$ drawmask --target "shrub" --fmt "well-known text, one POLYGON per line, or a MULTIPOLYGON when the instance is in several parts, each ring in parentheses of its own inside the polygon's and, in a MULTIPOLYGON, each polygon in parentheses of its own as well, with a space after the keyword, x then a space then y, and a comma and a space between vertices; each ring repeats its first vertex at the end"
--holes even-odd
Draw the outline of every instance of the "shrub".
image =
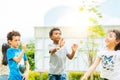
POLYGON ((48 80, 48 72, 45 72, 41 73, 41 79, 39 80, 48 80))
MULTIPOLYGON (((72 72, 68 72, 68 80, 81 80, 79 79, 83 77, 81 76, 83 76, 85 72, 78 72, 70 71, 72 72)), ((93 80, 105 80, 101 78, 100 77, 100 72, 94 72, 93 75, 93 80)), ((90 80, 90 77, 87 79, 90 80)))
POLYGON ((29 71, 29 73, 28 80, 41 80, 40 77, 40 73, 35 71, 29 71))
POLYGON ((34 70, 35 66, 34 54, 35 52, 35 45, 31 40, 29 44, 27 44, 27 50, 26 51, 28 59, 30 66, 30 70, 34 70))
MULTIPOLYGON (((35 52, 35 43, 32 41, 31 41, 27 44, 26 49, 26 51, 25 52, 27 56, 29 64, 30 64, 30 70, 34 70, 35 66, 34 54, 35 52)), ((19 47, 20 48, 22 48, 22 42, 19 47)))
POLYGON ((42 72, 42 73, 35 71, 29 71, 29 73, 28 80, 48 80, 48 72, 42 72))
POLYGON ((80 72, 70 71, 72 72, 68 72, 68 80, 79 80, 84 74, 84 72, 80 72))

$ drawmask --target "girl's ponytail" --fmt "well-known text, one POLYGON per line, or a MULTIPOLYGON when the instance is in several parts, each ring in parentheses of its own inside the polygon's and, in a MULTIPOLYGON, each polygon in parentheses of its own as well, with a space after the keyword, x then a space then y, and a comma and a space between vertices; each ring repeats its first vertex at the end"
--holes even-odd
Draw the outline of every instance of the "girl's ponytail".
POLYGON ((3 43, 2 46, 2 56, 3 54, 2 64, 6 66, 8 63, 6 53, 8 48, 10 48, 10 47, 7 43, 3 43))

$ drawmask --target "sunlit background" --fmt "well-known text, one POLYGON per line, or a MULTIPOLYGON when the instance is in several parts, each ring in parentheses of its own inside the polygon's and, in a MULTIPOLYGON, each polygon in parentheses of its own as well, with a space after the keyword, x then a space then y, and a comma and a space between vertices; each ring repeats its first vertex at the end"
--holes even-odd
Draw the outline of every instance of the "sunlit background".
MULTIPOLYGON (((81 2, 84 0, 0 0, 0 29, 1 27, 0 31, 1 37, 0 35, 0 40, 6 39, 6 35, 9 31, 13 30, 17 30, 22 33, 22 38, 34 38, 34 27, 37 26, 74 26, 87 26, 92 24, 88 21, 88 19, 90 16, 88 13, 84 12, 80 13, 79 8, 79 7, 83 5, 81 2)), ((103 17, 100 21, 101 24, 105 25, 120 24, 120 12, 118 9, 120 6, 119 4, 120 2, 119 0, 92 0, 93 1, 98 2, 96 3, 100 5, 99 12, 100 10, 103 16, 103 17)), ((85 4, 92 5, 91 0, 89 0, 85 0, 85 4)), ((81 27, 79 28, 82 29, 81 27)))
MULTIPOLYGON (((84 6, 85 5, 90 5, 84 7, 94 6, 98 5, 99 6, 98 11, 102 14, 102 18, 94 18, 97 19, 99 23, 97 24, 100 24, 104 26, 109 26, 107 27, 114 25, 118 28, 120 24, 120 10, 118 10, 120 6, 120 4, 119 6, 120 0, 0 0, 0 45, 4 42, 6 42, 6 36, 8 32, 12 30, 16 30, 20 32, 22 36, 22 41, 25 42, 29 42, 30 40, 34 40, 35 42, 35 68, 36 70, 43 69, 41 70, 47 69, 47 71, 49 67, 49 63, 48 44, 50 43, 50 39, 48 38, 48 34, 50 27, 60 27, 62 31, 63 37, 65 37, 67 46, 70 49, 72 43, 76 43, 80 45, 80 47, 85 48, 86 48, 86 44, 80 44, 80 41, 80 40, 85 41, 86 41, 87 32, 87 28, 88 26, 92 26, 93 24, 90 20, 91 17, 95 17, 97 16, 92 13, 91 13, 86 10, 81 11, 80 7, 84 6)), ((83 51, 78 54, 79 52, 77 52, 73 60, 69 61, 68 59, 66 64, 71 66, 67 66, 67 70, 85 71, 89 67, 85 66, 89 64, 86 62, 87 58, 86 53, 85 55, 83 51)), ((103 47, 103 42, 101 38, 100 38, 95 41, 98 43, 103 47)))

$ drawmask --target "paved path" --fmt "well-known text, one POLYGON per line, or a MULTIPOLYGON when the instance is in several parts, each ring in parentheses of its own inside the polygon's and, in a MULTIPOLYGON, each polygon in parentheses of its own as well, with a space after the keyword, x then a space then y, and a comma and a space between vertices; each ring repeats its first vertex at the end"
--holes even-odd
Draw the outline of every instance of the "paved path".
POLYGON ((8 75, 0 75, 0 80, 9 80, 7 79, 8 75))

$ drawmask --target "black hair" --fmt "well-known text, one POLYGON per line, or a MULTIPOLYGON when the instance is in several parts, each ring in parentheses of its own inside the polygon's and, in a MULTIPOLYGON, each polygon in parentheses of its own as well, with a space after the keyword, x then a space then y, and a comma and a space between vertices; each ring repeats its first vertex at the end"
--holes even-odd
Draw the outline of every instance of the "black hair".
POLYGON ((49 33, 49 37, 51 37, 52 36, 54 31, 56 31, 56 30, 61 32, 61 30, 59 28, 55 27, 56 28, 52 28, 49 33))
MULTIPOLYGON (((120 41, 120 34, 120 30, 115 29, 113 30, 108 31, 111 32, 115 33, 116 36, 116 40, 120 41)), ((120 42, 115 46, 115 50, 114 48, 115 51, 120 50, 120 42)))
POLYGON ((17 31, 12 31, 8 33, 7 36, 7 40, 12 40, 12 37, 15 36, 21 36, 19 32, 17 31))
POLYGON ((7 43, 3 43, 2 46, 2 53, 3 57, 2 60, 2 64, 6 66, 8 63, 6 53, 8 48, 10 48, 10 47, 7 43))

